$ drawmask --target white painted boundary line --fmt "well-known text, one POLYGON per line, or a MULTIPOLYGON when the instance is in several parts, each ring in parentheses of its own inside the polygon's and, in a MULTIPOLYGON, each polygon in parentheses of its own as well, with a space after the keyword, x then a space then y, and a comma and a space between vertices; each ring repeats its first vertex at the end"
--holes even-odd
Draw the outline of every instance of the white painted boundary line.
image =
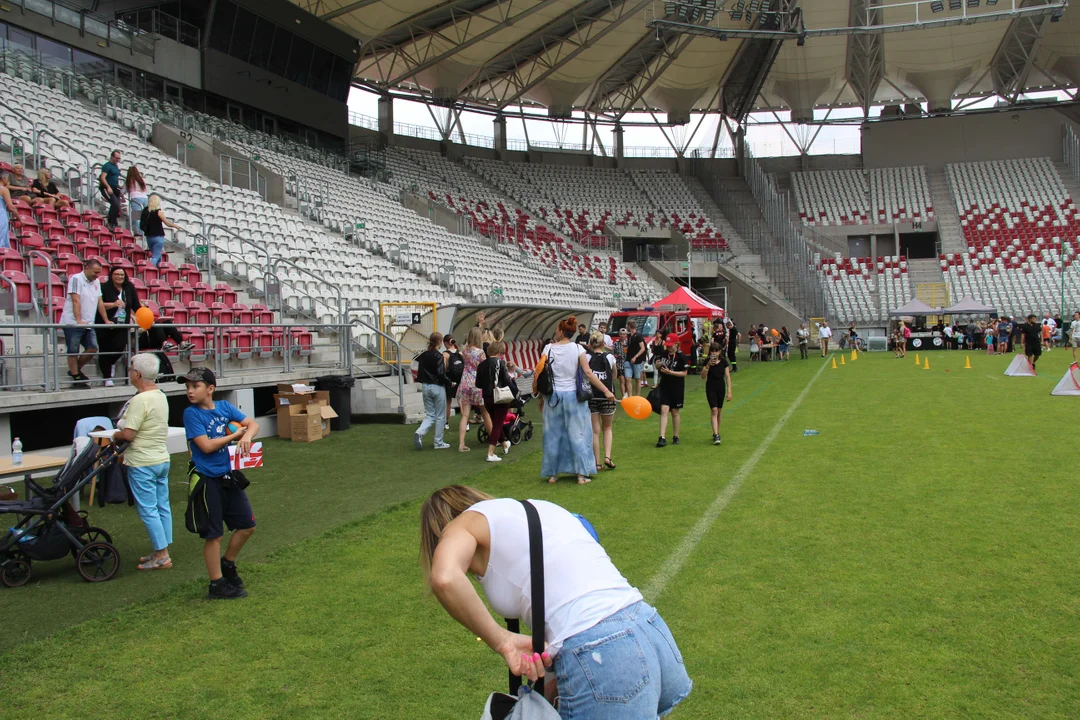
POLYGON ((671 580, 675 578, 687 560, 710 530, 722 512, 741 488, 745 480, 754 469, 786 423, 801 404, 814 384, 828 365, 828 358, 818 370, 735 475, 714 500, 699 520, 690 530, 643 591, 643 596, 647 602, 652 603, 662 594, 671 580))

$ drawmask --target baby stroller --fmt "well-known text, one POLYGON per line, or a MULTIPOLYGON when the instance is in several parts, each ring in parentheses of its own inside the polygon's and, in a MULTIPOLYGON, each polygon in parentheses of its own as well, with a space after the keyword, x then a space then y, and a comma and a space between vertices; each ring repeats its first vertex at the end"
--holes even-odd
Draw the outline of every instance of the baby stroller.
MULTIPOLYGON (((523 441, 531 441, 533 434, 533 423, 526 418, 524 408, 532 396, 526 395, 518 395, 510 406, 503 423, 503 437, 510 441, 512 445, 518 445, 523 441)), ((481 422, 478 432, 478 441, 485 444, 489 436, 487 431, 481 422)))
POLYGON ((87 582, 101 582, 113 579, 120 566, 120 558, 108 532, 89 523, 86 512, 76 511, 71 502, 78 492, 117 460, 127 443, 102 448, 90 441, 78 454, 73 451, 72 456, 56 476, 51 487, 42 487, 29 478, 25 478, 28 500, 0 502, 0 514, 15 514, 19 522, 0 538, 0 582, 7 587, 20 587, 30 580, 32 561, 59 560, 70 553, 74 557, 77 571, 87 582))

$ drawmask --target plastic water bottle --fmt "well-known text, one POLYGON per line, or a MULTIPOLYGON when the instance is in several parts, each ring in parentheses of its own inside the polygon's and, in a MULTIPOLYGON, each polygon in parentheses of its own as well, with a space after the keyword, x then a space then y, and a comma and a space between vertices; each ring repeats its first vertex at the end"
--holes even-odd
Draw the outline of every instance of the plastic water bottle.
POLYGON ((20 467, 23 463, 23 446, 19 438, 17 436, 12 445, 12 467, 20 467))
POLYGON ((9 532, 12 537, 16 539, 20 538, 24 534, 25 530, 22 528, 9 527, 9 532))
POLYGON ((820 435, 820 431, 812 429, 805 429, 803 435, 806 436, 813 436, 820 435))

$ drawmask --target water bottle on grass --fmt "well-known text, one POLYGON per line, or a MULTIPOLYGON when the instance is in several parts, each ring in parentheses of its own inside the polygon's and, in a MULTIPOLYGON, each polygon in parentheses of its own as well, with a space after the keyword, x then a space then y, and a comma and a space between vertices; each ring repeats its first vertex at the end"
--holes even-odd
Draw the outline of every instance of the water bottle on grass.
POLYGON ((813 436, 820 435, 820 431, 812 429, 805 429, 803 435, 806 436, 813 436))
POLYGON ((20 467, 23 463, 23 446, 19 438, 17 436, 12 445, 12 467, 20 467))

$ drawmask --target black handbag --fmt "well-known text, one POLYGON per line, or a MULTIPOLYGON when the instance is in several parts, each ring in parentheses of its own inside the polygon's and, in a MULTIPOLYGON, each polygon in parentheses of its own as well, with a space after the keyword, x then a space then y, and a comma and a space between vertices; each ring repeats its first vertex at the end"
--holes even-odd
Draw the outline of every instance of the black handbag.
POLYGON ((657 414, 661 414, 661 402, 659 390, 654 388, 647 394, 646 399, 650 403, 653 413, 657 414))
POLYGON ((593 388, 591 383, 585 373, 579 366, 577 370, 575 388, 577 399, 579 403, 583 403, 587 402, 593 398, 593 388))

